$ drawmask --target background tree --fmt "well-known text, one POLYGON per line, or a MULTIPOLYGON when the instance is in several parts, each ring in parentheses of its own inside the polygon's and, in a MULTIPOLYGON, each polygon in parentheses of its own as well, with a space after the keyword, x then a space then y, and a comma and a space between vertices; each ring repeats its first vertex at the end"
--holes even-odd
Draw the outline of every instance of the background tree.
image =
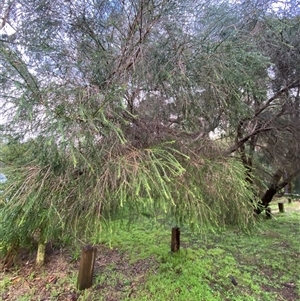
POLYGON ((299 15, 295 15, 295 7, 289 4, 287 10, 282 10, 280 14, 270 12, 261 20, 255 20, 255 26, 248 35, 255 41, 260 52, 269 58, 268 76, 262 83, 261 79, 258 84, 265 83, 260 89, 256 88, 253 92, 247 90, 247 97, 252 108, 252 113, 246 118, 240 119, 236 133, 236 143, 230 151, 238 150, 245 165, 251 172, 254 167, 268 187, 266 191, 262 196, 262 202, 264 206, 268 205, 274 195, 289 183, 293 178, 299 174, 299 158, 298 154, 299 146, 299 117, 299 67, 296 63, 299 59, 299 15))

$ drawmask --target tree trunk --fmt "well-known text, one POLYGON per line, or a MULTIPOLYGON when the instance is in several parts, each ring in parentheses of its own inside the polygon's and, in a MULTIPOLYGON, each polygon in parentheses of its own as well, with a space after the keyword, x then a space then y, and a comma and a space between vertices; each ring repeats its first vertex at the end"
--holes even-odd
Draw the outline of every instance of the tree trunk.
POLYGON ((260 205, 255 209, 255 213, 259 214, 268 207, 269 204, 272 200, 274 196, 277 192, 279 190, 275 189, 277 188, 271 187, 265 193, 261 199, 261 200, 258 205, 260 205))
POLYGON ((259 206, 255 211, 255 213, 259 214, 268 207, 269 204, 272 200, 275 194, 287 184, 288 183, 282 182, 281 184, 276 186, 276 185, 273 184, 265 193, 261 199, 261 203, 260 201, 259 206))
POLYGON ((290 183, 288 183, 285 188, 284 191, 285 195, 286 194, 292 193, 292 184, 290 183))
POLYGON ((265 206, 263 207, 267 207, 272 200, 275 194, 276 194, 278 190, 276 187, 272 187, 268 189, 265 193, 261 200, 263 205, 265 206))
POLYGON ((291 174, 281 182, 279 182, 282 176, 283 176, 283 172, 282 170, 278 170, 273 176, 272 182, 267 190, 261 199, 261 201, 259 205, 262 205, 254 211, 258 214, 259 214, 266 208, 267 208, 269 204, 272 200, 275 194, 280 190, 290 183, 293 178, 299 174, 300 170, 296 170, 295 172, 291 174))

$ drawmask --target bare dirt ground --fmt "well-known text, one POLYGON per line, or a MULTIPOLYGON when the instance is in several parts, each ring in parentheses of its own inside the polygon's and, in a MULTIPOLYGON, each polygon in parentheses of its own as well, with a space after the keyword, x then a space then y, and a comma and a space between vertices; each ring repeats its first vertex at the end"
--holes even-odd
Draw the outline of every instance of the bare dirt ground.
MULTIPOLYGON (((83 294, 76 289, 76 283, 79 267, 79 260, 72 261, 71 255, 62 250, 53 250, 47 257, 46 264, 40 268, 35 267, 35 259, 33 254, 20 254, 17 259, 16 265, 12 268, 3 270, 0 275, 0 281, 7 282, 5 291, 0 294, 0 300, 18 301, 19 300, 34 300, 47 301, 51 300, 64 301, 89 300, 79 298, 83 294)), ((134 296, 138 284, 144 281, 145 274, 156 266, 156 261, 152 258, 144 260, 140 260, 132 264, 129 261, 128 257, 117 250, 101 245, 97 247, 97 254, 94 273, 95 277, 101 277, 101 285, 93 286, 93 292, 103 298, 100 300, 112 301, 116 301, 126 297, 134 296)))

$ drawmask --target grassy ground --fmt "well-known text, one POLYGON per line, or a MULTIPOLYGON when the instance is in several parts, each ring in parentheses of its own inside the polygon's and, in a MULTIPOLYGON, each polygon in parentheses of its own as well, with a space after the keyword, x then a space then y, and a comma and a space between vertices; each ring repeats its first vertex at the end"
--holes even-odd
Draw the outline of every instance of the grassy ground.
POLYGON ((187 229, 181 227, 181 251, 177 254, 170 253, 170 227, 146 218, 133 225, 130 230, 124 225, 119 226, 112 236, 101 236, 101 244, 97 245, 97 257, 95 267, 93 288, 81 292, 76 291, 76 282, 79 264, 80 250, 53 250, 45 266, 38 269, 34 266, 34 254, 22 253, 14 268, 0 272, 0 300, 104 300, 109 301, 124 300, 191 301, 195 300, 200 301, 230 301, 295 301, 300 300, 300 277, 299 273, 300 261, 300 202, 285 203, 285 213, 277 213, 277 199, 272 206, 273 218, 269 220, 262 219, 258 227, 249 234, 241 233, 233 229, 224 232, 212 233, 202 236, 192 233, 187 229))

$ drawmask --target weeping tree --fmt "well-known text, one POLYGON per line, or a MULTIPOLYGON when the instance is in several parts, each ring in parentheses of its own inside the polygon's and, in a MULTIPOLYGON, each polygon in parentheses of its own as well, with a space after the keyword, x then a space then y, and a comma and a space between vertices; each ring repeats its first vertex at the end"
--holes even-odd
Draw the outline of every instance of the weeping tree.
POLYGON ((113 219, 135 219, 142 211, 154 216, 164 214, 177 222, 201 228, 235 225, 245 229, 253 220, 253 211, 256 202, 242 160, 223 155, 226 144, 210 140, 209 133, 214 130, 229 131, 239 123, 238 116, 247 116, 251 111, 244 102, 243 89, 256 83, 258 69, 264 70, 269 59, 256 51, 251 39, 245 40, 238 14, 230 14, 232 6, 225 2, 218 5, 204 1, 183 1, 179 3, 167 1, 78 1, 74 2, 19 0, 8 3, 1 13, 5 15, 5 21, 14 31, 0 38, 0 57, 1 111, 7 121, 3 129, 3 135, 10 135, 25 148, 20 161, 10 160, 7 152, 2 155, 8 174, 18 175, 10 184, 3 195, 10 200, 2 206, 0 235, 6 249, 22 245, 32 236, 38 236, 39 242, 77 237, 88 239, 113 219), (209 16, 216 16, 216 20, 207 22, 209 16))
MULTIPOLYGON (((1 232, 2 242, 12 256, 20 245, 29 245, 33 236, 42 247, 49 240, 68 242, 76 236, 88 240, 100 233, 104 225, 115 219, 135 220, 141 212, 153 217, 164 215, 178 224, 187 224, 196 229, 204 231, 207 227, 222 228, 228 225, 234 225, 246 230, 253 217, 253 194, 244 180, 245 172, 243 165, 239 161, 204 157, 203 152, 195 153, 173 142, 168 142, 147 148, 138 149, 126 144, 117 145, 114 141, 110 146, 106 143, 97 147, 94 154, 81 154, 62 152, 53 146, 46 149, 56 159, 43 165, 36 159, 15 169, 19 173, 18 180, 9 186, 4 197, 10 199, 2 208, 1 232)), ((40 142, 33 142, 30 152, 34 153, 40 142)))

